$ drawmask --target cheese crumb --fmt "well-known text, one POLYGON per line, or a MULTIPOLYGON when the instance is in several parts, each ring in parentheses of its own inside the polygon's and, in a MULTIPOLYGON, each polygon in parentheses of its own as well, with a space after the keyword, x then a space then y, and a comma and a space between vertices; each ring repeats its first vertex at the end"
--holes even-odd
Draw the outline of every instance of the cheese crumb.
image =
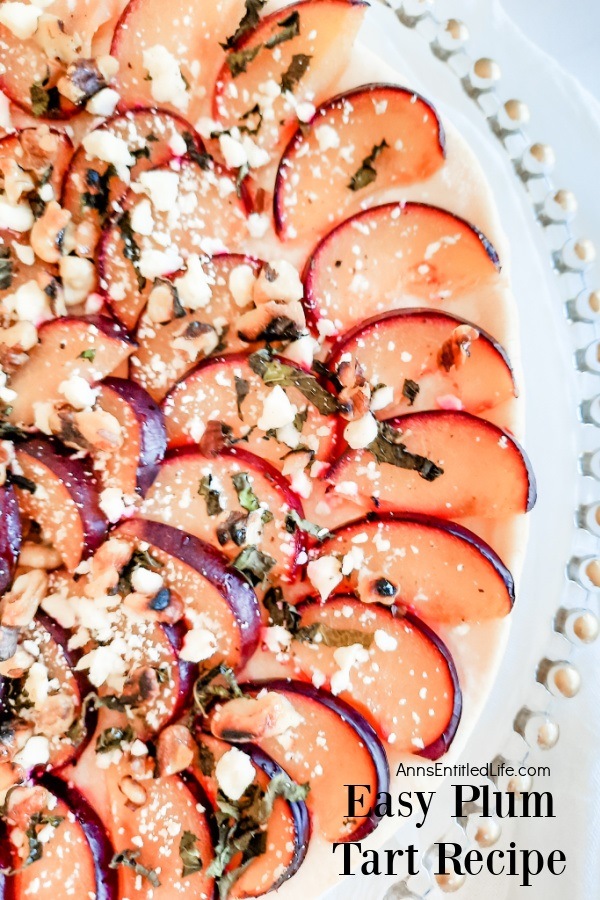
POLYGON ((186 309, 195 310, 205 308, 209 303, 212 297, 212 289, 209 277, 203 267, 201 259, 198 255, 194 254, 188 258, 186 273, 178 278, 174 282, 180 301, 186 309))
POLYGON ((21 2, 3 2, 0 6, 0 24, 4 25, 14 35, 21 40, 26 40, 32 37, 36 32, 38 25, 38 20, 43 11, 32 4, 28 4, 21 2))
POLYGON ((215 771, 217 781, 220 788, 230 800, 235 801, 240 799, 255 777, 255 770, 249 756, 234 746, 222 756, 217 763, 215 771))
POLYGON ((217 649, 217 643, 215 635, 207 629, 199 627, 192 629, 186 633, 181 651, 179 655, 182 660, 197 663, 208 659, 214 654, 217 649))
POLYGON ((169 103, 182 111, 186 111, 189 104, 190 97, 177 60, 163 45, 156 45, 143 51, 143 64, 151 78, 151 95, 159 103, 169 103))
POLYGON ((308 563, 307 571, 308 577, 311 583, 319 593, 322 600, 326 600, 337 586, 343 579, 340 560, 333 556, 329 555, 325 555, 308 563))
POLYGON ((378 434, 378 425, 376 420, 371 413, 367 414, 356 420, 349 422, 344 429, 344 437, 352 449, 361 449, 366 447, 376 439, 378 434))
POLYGON ((276 385, 267 395, 263 402, 263 409, 260 417, 257 422, 258 428, 266 432, 272 429, 277 429, 293 423, 298 411, 297 407, 291 403, 284 390, 280 385, 276 385))
POLYGON ((150 198, 153 206, 158 212, 168 212, 176 206, 179 189, 179 174, 168 169, 157 169, 143 172, 139 178, 139 183, 150 198))
POLYGON ((70 376, 68 380, 61 382, 57 391, 63 395, 68 403, 74 408, 78 410, 83 410, 93 407, 97 398, 97 391, 92 388, 86 379, 81 376, 75 374, 70 376))
POLYGON ((243 308, 249 305, 252 301, 254 284, 255 284, 255 274, 253 268, 247 264, 241 264, 231 270, 228 284, 230 292, 237 306, 243 308))

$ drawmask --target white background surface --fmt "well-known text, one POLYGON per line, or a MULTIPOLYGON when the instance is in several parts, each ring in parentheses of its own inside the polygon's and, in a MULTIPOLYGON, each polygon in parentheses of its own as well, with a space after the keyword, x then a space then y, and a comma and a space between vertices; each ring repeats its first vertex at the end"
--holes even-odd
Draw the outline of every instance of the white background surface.
MULTIPOLYGON (((498 0, 436 0, 436 13, 442 18, 452 16, 463 19, 471 29, 470 56, 493 56, 502 66, 503 77, 498 90, 503 99, 514 97, 527 101, 533 113, 528 132, 533 140, 549 142, 556 151, 555 185, 575 191, 580 207, 575 229, 578 235, 591 237, 600 249, 600 181, 598 170, 600 139, 600 104, 586 90, 600 96, 600 57, 596 48, 600 34, 600 3, 596 0, 503 0, 503 7, 498 0), (570 72, 578 74, 587 89, 574 80, 570 72)), ((600 713, 597 702, 600 664, 597 647, 576 652, 575 660, 584 678, 582 693, 574 700, 554 706, 562 732, 557 749, 542 756, 538 752, 535 763, 552 765, 551 783, 537 783, 538 790, 552 789, 559 817, 551 821, 519 820, 505 824, 503 840, 514 839, 519 847, 566 851, 569 862, 565 879, 538 879, 531 888, 520 888, 518 878, 472 878, 457 896, 466 900, 515 900, 522 897, 538 900, 599 900, 600 891, 600 713)), ((539 474, 544 476, 543 517, 556 518, 555 540, 533 548, 535 577, 522 597, 506 681, 497 687, 492 706, 497 718, 489 717, 482 723, 495 733, 510 733, 511 721, 502 692, 516 695, 520 684, 525 695, 535 670, 531 659, 513 650, 522 640, 538 641, 540 632, 548 634, 568 554, 558 538, 559 531, 572 528, 573 518, 558 501, 562 483, 572 477, 572 466, 550 442, 545 448, 545 459, 533 456, 539 474), (550 467, 550 480, 540 469, 550 467)), ((569 357, 572 347, 584 346, 593 336, 567 324, 559 307, 552 310, 561 333, 555 345, 542 312, 532 316, 525 291, 518 290, 524 329, 525 357, 534 358, 533 343, 544 341, 558 368, 561 362, 560 342, 569 357)), ((564 413, 552 391, 545 397, 540 382, 544 376, 542 367, 539 373, 529 373, 529 412, 536 434, 539 422, 561 419, 564 413)), ((331 896, 338 900, 381 900, 395 879, 352 877, 331 896)), ((537 260, 524 258, 521 245, 516 247, 515 271, 531 295, 531 305, 537 305, 549 272, 536 279, 537 260)), ((600 498, 600 489, 587 478, 571 509, 584 497, 587 503, 600 498)), ((503 184, 497 183, 498 199, 512 237, 519 234, 515 221, 509 222, 503 184)), ((593 397, 600 389, 597 379, 586 378, 577 385, 586 397, 593 397)), ((578 428, 574 417, 565 418, 564 428, 574 434, 578 428)), ((437 101, 449 88, 437 82, 432 94, 437 101)), ((539 229, 530 223, 531 241, 542 243, 539 229)), ((584 593, 576 590, 571 605, 585 601, 584 593)), ((589 275, 593 287, 600 286, 598 270, 589 275)), ((536 453, 537 434, 530 437, 527 446, 536 453)), ((434 891, 427 894, 428 900, 445 896, 434 891)), ((524 700, 522 695, 513 708, 515 713, 524 700)), ((422 893, 425 883, 411 885, 422 893)), ((395 847, 404 846, 408 840, 402 839, 395 847)), ((552 658, 560 658, 560 647, 552 658)), ((403 45, 404 63, 408 55, 403 45)))

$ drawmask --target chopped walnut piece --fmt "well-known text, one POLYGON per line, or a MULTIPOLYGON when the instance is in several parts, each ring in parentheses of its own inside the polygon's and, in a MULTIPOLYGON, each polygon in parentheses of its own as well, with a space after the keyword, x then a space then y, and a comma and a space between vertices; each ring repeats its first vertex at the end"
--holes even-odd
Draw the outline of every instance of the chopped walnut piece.
POLYGON ((75 700, 72 694, 64 691, 51 695, 46 699, 42 708, 33 712, 31 717, 35 725, 35 731, 48 737, 57 737, 65 735, 74 722, 76 715, 76 707, 75 700))
POLYGON ((479 332, 471 326, 465 324, 459 326, 452 331, 451 335, 444 343, 438 353, 438 366, 448 371, 454 367, 458 368, 464 364, 469 357, 472 342, 479 338, 479 332))
POLYGON ((43 215, 34 223, 31 233, 31 246, 37 256, 42 260, 49 263, 58 263, 61 256, 60 245, 64 231, 71 220, 71 213, 61 207, 59 203, 54 200, 47 204, 43 215))
POLYGON ((40 786, 24 786, 15 788, 7 795, 5 807, 7 823, 11 826, 26 831, 34 815, 43 813, 48 807, 51 797, 50 793, 44 788, 40 786))
POLYGON ((16 577, 11 590, 0 600, 0 623, 4 626, 11 628, 21 628, 30 625, 34 618, 40 604, 47 592, 48 580, 46 573, 41 570, 34 569, 16 577))
POLYGON ((131 776, 128 775, 123 777, 119 783, 119 788, 133 808, 140 808, 147 802, 147 794, 146 790, 142 784, 131 776))
POLYGON ((276 341, 297 340, 306 328, 306 321, 303 307, 299 301, 292 301, 285 303, 273 301, 268 301, 241 315, 237 323, 238 336, 243 340, 249 343, 259 340, 276 341))
POLYGON ((190 766, 194 758, 194 741, 188 729, 180 724, 175 724, 164 729, 159 736, 157 744, 157 752, 158 770, 161 777, 173 775, 183 771, 190 766))
POLYGON ((214 736, 227 741, 242 743, 260 739, 278 736, 303 721, 287 698, 275 692, 267 692, 255 698, 236 698, 219 707, 211 721, 211 731, 214 736))
POLYGON ((357 360, 353 359, 343 359, 338 366, 336 374, 341 388, 338 395, 341 415, 346 419, 350 421, 361 418, 367 414, 370 408, 371 394, 371 387, 367 382, 362 369, 357 360))
POLYGON ((21 548, 19 556, 19 567, 23 568, 40 569, 47 571, 54 570, 61 567, 62 563, 62 559, 57 550, 50 546, 29 541, 25 541, 21 548))

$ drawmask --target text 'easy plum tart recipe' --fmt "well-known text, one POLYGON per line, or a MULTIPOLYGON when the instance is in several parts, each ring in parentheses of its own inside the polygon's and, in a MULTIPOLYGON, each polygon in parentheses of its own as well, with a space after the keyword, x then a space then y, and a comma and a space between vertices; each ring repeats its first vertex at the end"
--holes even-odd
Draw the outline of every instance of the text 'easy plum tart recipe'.
POLYGON ((472 686, 479 678, 469 650, 485 631, 493 659, 514 600, 515 526, 536 501, 533 474, 517 439, 514 316, 499 231, 483 179, 467 147, 427 100, 389 80, 366 78, 368 53, 354 44, 368 6, 359 0, 306 0, 286 6, 258 0, 68 0, 0 3, 0 579, 0 897, 110 900, 257 897, 276 889, 297 897, 318 847, 367 837, 379 824, 375 816, 346 818, 346 783, 385 791, 406 756, 440 759, 473 725, 472 686))

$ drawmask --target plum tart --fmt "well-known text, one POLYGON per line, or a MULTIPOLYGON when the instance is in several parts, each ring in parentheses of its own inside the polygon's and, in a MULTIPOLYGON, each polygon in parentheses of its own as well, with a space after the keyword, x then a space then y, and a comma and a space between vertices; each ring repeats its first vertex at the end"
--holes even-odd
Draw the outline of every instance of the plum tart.
POLYGON ((258 897, 277 889, 283 897, 317 896, 335 877, 325 857, 337 841, 383 841, 390 829, 372 813, 357 821, 347 817, 347 783, 367 785, 373 794, 401 785, 399 761, 453 759, 474 727, 504 647, 525 537, 524 516, 535 503, 535 479, 522 447, 516 309, 510 290, 506 241, 479 163, 450 123, 357 41, 368 5, 360 0, 201 0, 50 0, 0 3, 0 464, 0 899, 107 900, 258 897))

